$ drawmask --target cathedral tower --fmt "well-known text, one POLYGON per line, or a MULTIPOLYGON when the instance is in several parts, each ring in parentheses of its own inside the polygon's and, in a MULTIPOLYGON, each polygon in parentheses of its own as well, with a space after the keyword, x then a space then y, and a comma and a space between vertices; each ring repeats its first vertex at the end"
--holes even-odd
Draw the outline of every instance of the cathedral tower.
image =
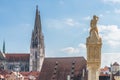
POLYGON ((100 37, 99 38, 98 28, 97 30, 97 25, 98 17, 94 15, 92 20, 91 21, 90 25, 91 29, 90 28, 90 33, 89 37, 88 37, 86 42, 87 52, 87 61, 88 75, 88 80, 99 80, 99 69, 101 65, 101 51, 102 41, 100 37))
POLYGON ((41 24, 40 13, 38 10, 38 6, 36 6, 36 14, 35 19, 34 30, 32 32, 31 42, 30 49, 30 66, 29 67, 30 71, 40 71, 44 60, 45 54, 45 52, 44 47, 45 49, 44 44, 44 36, 43 36, 41 24))

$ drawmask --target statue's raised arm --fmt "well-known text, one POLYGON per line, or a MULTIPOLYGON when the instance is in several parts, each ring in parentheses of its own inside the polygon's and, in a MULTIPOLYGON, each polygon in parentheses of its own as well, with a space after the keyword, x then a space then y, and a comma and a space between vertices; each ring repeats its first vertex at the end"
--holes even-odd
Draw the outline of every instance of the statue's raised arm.
POLYGON ((97 22, 99 18, 100 17, 98 17, 95 15, 94 15, 92 21, 91 19, 90 25, 91 29, 90 30, 90 34, 94 29, 97 33, 98 35, 97 23, 97 22))

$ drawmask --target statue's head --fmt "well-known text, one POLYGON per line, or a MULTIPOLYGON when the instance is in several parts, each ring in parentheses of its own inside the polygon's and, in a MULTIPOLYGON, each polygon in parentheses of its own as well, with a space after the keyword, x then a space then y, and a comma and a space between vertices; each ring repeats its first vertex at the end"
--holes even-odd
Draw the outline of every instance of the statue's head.
POLYGON ((93 19, 98 20, 99 18, 95 15, 93 15, 93 19))

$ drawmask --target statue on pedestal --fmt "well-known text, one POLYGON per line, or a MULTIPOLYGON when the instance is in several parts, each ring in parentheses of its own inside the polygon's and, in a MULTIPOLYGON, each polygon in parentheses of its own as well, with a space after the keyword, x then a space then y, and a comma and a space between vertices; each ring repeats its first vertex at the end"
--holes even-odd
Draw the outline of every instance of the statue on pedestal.
POLYGON ((99 18, 95 15, 94 15, 92 20, 91 18, 90 25, 90 35, 88 36, 86 42, 87 40, 86 44, 87 50, 87 62, 88 76, 88 80, 99 80, 99 69, 101 65, 101 52, 102 42, 101 37, 100 37, 98 32, 97 23, 99 18))
POLYGON ((91 19, 90 25, 91 29, 90 30, 90 35, 92 31, 96 31, 97 35, 98 34, 97 23, 97 22, 99 18, 100 17, 98 17, 95 15, 94 14, 92 21, 91 19))

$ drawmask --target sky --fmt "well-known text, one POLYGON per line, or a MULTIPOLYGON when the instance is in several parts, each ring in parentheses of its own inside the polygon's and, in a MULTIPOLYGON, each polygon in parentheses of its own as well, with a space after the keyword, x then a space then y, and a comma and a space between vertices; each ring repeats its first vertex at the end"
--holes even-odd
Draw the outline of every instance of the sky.
POLYGON ((120 44, 120 18, 119 20, 120 14, 120 0, 0 0, 0 49, 2 52, 3 41, 5 41, 6 47, 6 52, 9 53, 29 53, 30 51, 30 46, 31 34, 34 27, 35 16, 36 6, 37 4, 40 11, 41 20, 42 24, 42 30, 44 35, 45 41, 45 51, 46 57, 67 57, 80 56, 84 56, 86 59, 86 39, 89 35, 90 23, 91 18, 92 19, 93 15, 98 15, 99 19, 97 26, 98 26, 99 34, 101 36, 102 40, 102 66, 108 65, 108 66, 115 61, 119 62, 120 60, 120 48, 119 50, 120 44))

